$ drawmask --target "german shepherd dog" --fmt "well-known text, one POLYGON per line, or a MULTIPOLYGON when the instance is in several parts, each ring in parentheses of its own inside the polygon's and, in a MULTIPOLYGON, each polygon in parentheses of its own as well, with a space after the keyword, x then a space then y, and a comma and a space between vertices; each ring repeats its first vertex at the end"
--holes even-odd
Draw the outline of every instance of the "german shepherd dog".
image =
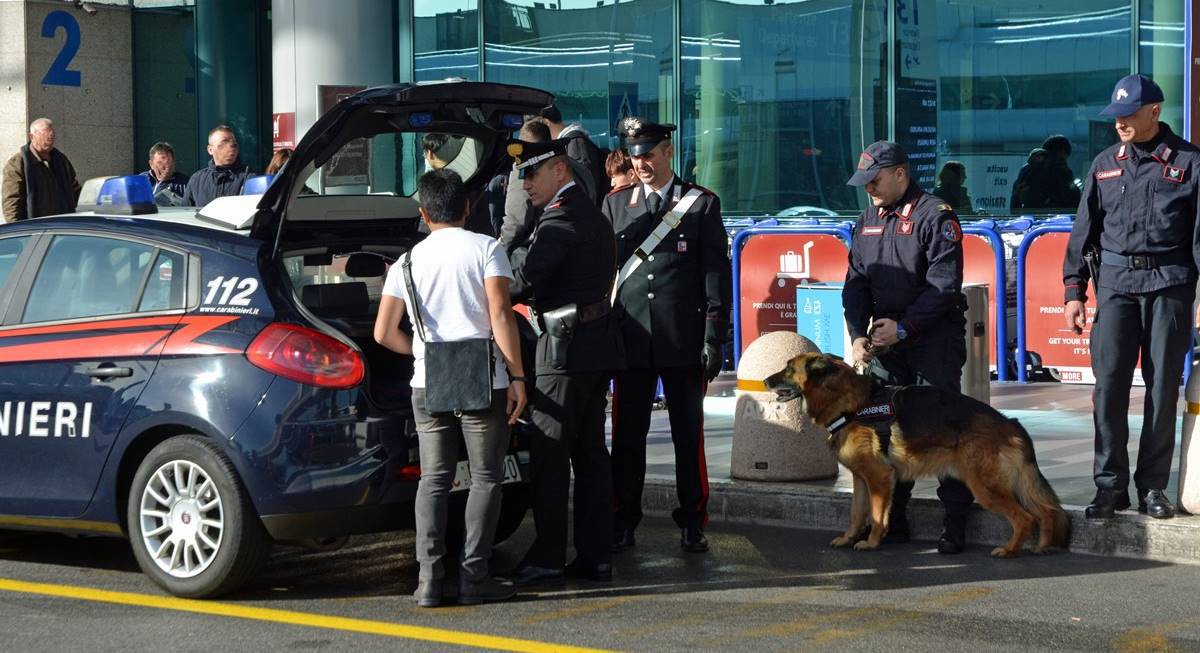
POLYGON ((1040 531, 1034 553, 1042 553, 1052 546, 1066 548, 1070 522, 1055 493, 1037 467, 1032 440, 1020 424, 972 397, 927 386, 908 386, 890 389, 890 400, 881 405, 871 402, 873 391, 881 387, 869 377, 860 375, 842 360, 817 353, 806 353, 791 359, 785 369, 764 381, 782 402, 802 398, 805 410, 814 421, 830 430, 828 444, 839 462, 853 473, 854 487, 850 522, 846 531, 831 542, 831 546, 870 550, 877 548, 886 532, 893 487, 896 480, 949 476, 962 479, 982 506, 1005 517, 1013 527, 1010 540, 990 553, 998 558, 1018 555, 1036 523, 1040 531), (884 426, 880 432, 868 424, 873 414, 884 414, 884 426), (871 531, 865 540, 858 541, 869 514, 871 531))

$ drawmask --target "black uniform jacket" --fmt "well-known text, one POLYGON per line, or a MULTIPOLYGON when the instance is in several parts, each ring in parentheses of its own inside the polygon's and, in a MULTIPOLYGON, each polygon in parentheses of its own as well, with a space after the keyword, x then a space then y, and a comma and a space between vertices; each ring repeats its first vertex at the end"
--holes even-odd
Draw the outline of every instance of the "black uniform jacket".
MULTIPOLYGON (((580 308, 607 301, 616 272, 614 236, 610 224, 579 185, 572 185, 544 208, 528 245, 515 249, 511 259, 515 280, 511 287, 513 300, 529 303, 538 312, 550 311, 572 303, 580 308)), ((543 332, 538 340, 536 370, 538 375, 618 370, 623 364, 620 337, 614 315, 610 312, 603 317, 579 325, 567 351, 565 365, 557 368, 546 353, 548 334, 543 332)))
POLYGON ((1096 157, 1089 171, 1065 255, 1063 274, 1066 301, 1085 300, 1090 275, 1083 259, 1084 245, 1097 243, 1101 249, 1117 255, 1158 257, 1158 261, 1144 269, 1105 264, 1101 265, 1099 285, 1126 293, 1144 293, 1178 285, 1194 283, 1200 262, 1200 223, 1197 219, 1200 164, 1200 150, 1173 133, 1165 123, 1160 123, 1160 136, 1150 143, 1149 152, 1131 144, 1119 143, 1107 148, 1096 157))
POLYGON ((693 188, 702 193, 684 215, 681 224, 667 235, 620 288, 614 305, 623 315, 621 322, 628 367, 636 369, 693 365, 699 365, 704 342, 708 341, 720 346, 727 338, 731 290, 731 268, 729 260, 727 235, 722 222, 719 198, 709 190, 674 177, 658 215, 650 215, 645 198, 645 186, 640 183, 614 190, 605 199, 602 209, 611 222, 617 237, 618 268, 624 264, 660 222, 663 215, 693 188))
POLYGON ((869 207, 860 215, 849 255, 849 265, 843 293, 843 302, 848 331, 853 339, 866 336, 871 319, 890 318, 901 322, 910 337, 918 336, 951 318, 961 320, 966 305, 961 292, 963 277, 963 252, 961 227, 953 209, 940 198, 924 192, 913 182, 894 207, 869 207))

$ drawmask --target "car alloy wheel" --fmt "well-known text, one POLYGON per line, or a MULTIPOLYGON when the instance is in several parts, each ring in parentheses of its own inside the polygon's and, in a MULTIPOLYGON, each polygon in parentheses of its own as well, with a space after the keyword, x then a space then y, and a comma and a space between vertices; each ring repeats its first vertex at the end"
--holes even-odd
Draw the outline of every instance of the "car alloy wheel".
POLYGON ((225 528, 224 512, 221 496, 209 473, 193 462, 185 460, 174 460, 160 466, 151 476, 142 491, 140 506, 141 540, 152 560, 164 572, 175 578, 190 578, 201 573, 210 566, 220 549, 225 528))

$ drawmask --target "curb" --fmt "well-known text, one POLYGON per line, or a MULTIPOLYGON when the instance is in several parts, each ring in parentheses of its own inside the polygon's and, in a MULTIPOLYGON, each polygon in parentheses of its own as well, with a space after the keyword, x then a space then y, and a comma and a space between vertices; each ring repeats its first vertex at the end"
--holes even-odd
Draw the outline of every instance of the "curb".
MULTIPOLYGON (((733 480, 711 482, 708 508, 710 521, 717 523, 746 524, 829 531, 831 539, 845 530, 849 517, 851 494, 847 491, 828 489, 794 483, 772 483, 733 480)), ((1064 506, 1071 520, 1070 552, 1200 565, 1200 517, 1180 516, 1167 520, 1158 520, 1131 511, 1123 512, 1116 519, 1101 521, 1085 520, 1081 506, 1064 506)), ((968 520, 968 550, 979 551, 1003 544, 1012 533, 1008 522, 998 515, 974 506, 968 520)), ((907 509, 913 540, 936 542, 941 532, 943 510, 939 500, 914 496, 907 509)), ((643 497, 644 512, 658 516, 669 516, 678 503, 673 479, 647 477, 643 497)))

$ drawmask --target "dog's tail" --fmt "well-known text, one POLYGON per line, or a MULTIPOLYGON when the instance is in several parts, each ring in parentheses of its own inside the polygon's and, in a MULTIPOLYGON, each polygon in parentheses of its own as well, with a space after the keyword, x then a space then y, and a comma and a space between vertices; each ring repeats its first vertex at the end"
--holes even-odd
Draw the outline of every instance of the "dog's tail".
POLYGON ((1015 418, 1010 421, 1019 434, 1025 459, 1019 467, 1015 495, 1024 508, 1039 518, 1039 522, 1044 525, 1048 516, 1052 524, 1051 545, 1066 550, 1070 535, 1070 518, 1062 508, 1059 498, 1037 465, 1032 440, 1022 425, 1015 418))

